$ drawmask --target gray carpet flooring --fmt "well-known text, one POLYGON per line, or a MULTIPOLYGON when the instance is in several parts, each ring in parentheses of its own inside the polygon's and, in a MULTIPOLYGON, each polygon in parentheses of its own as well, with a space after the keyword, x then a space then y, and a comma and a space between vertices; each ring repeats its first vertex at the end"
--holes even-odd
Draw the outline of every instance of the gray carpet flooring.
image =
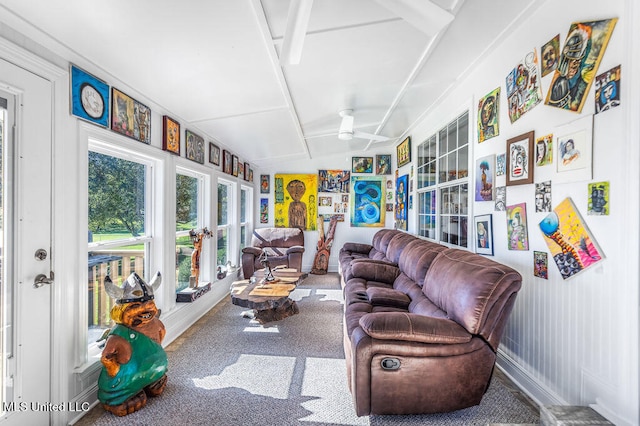
POLYGON ((169 380, 164 394, 150 400, 144 409, 120 419, 97 406, 79 421, 76 425, 272 425, 276 426, 291 425, 471 425, 536 423, 540 420, 534 408, 521 401, 516 393, 504 383, 504 378, 495 377, 480 405, 451 413, 432 415, 357 417, 354 412, 351 397, 347 387, 344 354, 342 347, 342 294, 337 273, 323 276, 310 275, 291 295, 300 308, 300 314, 264 326, 240 315, 245 309, 231 304, 228 300, 216 306, 187 332, 167 348, 169 360, 169 380))

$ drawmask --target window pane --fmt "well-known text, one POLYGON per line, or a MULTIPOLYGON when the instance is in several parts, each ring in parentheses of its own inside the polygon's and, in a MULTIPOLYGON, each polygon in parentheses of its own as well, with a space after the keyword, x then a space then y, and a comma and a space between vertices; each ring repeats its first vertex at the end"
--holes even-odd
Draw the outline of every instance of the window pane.
POLYGON ((243 225, 240 229, 241 233, 240 240, 240 250, 242 250, 246 245, 246 229, 247 227, 243 225))
POLYGON ((447 144, 447 129, 445 128, 439 132, 439 152, 441 156, 449 151, 447 144))
POLYGON ((189 235, 176 237, 176 292, 183 290, 189 286, 189 279, 191 275, 191 256, 194 249, 194 245, 189 235))
POLYGON ((468 125, 468 117, 466 113, 458 119, 458 132, 457 137, 458 143, 457 147, 461 147, 468 144, 468 136, 469 132, 468 125))
POLYGON ((466 145, 458 150, 458 178, 460 179, 468 177, 468 145, 466 145))
POLYGON ((246 207, 247 199, 247 191, 243 189, 242 189, 240 194, 241 198, 240 209, 240 222, 245 224, 246 220, 246 215, 247 205, 246 207))
POLYGON ((440 158, 439 163, 439 178, 438 183, 443 183, 447 181, 448 170, 447 165, 447 157, 445 156, 440 158))
POLYGON ((451 181, 457 179, 458 172, 457 171, 457 151, 452 152, 454 153, 450 153, 447 157, 448 169, 448 173, 447 180, 451 181))
POLYGON ((121 286, 123 282, 133 271, 145 278, 145 261, 146 243, 127 245, 116 248, 95 250, 89 251, 88 256, 88 344, 92 345, 102 335, 103 331, 111 326, 110 311, 115 302, 106 292, 104 288, 104 279, 108 275, 116 285, 121 286))
POLYGON ((228 257, 228 228, 219 228, 217 232, 217 266, 223 266, 227 263, 228 257))
POLYGON ((176 174, 176 231, 188 230, 198 228, 198 179, 190 176, 176 174))
POLYGON ((223 184, 218 184, 218 225, 224 225, 228 224, 228 199, 229 189, 227 185, 223 184))

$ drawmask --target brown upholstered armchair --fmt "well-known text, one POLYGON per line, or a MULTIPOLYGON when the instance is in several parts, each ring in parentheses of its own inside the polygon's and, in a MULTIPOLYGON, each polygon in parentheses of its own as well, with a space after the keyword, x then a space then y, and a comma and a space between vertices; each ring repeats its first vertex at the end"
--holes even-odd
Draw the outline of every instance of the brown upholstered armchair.
POLYGON ((302 262, 302 258, 304 251, 304 234, 302 230, 297 228, 259 228, 254 230, 252 237, 251 246, 243 248, 242 253, 242 264, 244 277, 247 278, 251 277, 255 271, 264 267, 260 264, 259 257, 265 249, 269 260, 271 268, 281 265, 301 271, 302 262))

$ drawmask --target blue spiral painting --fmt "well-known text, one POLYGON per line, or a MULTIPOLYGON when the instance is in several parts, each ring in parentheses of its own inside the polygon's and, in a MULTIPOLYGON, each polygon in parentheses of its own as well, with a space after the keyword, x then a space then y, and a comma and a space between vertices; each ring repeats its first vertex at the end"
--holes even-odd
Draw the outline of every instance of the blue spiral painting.
POLYGON ((384 177, 368 177, 352 176, 351 181, 351 226, 362 227, 383 227, 385 219, 384 192, 384 177))

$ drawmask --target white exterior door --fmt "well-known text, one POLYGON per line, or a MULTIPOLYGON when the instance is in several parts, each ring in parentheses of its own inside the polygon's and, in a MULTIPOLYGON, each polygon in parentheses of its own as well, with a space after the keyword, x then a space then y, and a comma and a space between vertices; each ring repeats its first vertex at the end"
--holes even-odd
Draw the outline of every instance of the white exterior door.
POLYGON ((0 311, 0 357, 0 390, 3 394, 0 409, 0 425, 43 425, 49 423, 50 415, 56 409, 49 404, 51 389, 51 288, 52 284, 51 221, 52 201, 51 197, 52 131, 52 87, 50 82, 8 62, 0 59, 0 114, 1 128, 0 153, 2 172, 0 176, 1 197, 0 222, 0 311))

